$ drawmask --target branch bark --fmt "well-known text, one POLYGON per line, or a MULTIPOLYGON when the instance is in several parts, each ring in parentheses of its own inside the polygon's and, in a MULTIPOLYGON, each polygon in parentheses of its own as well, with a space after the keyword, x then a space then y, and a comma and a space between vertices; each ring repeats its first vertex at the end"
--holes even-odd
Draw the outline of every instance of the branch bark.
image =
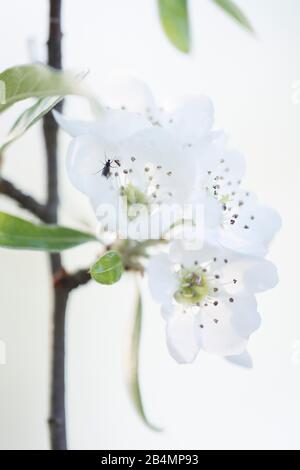
MULTIPOLYGON (((53 450, 67 450, 67 445, 65 403, 65 334, 66 312, 69 290, 58 284, 60 283, 54 283, 54 301, 53 324, 52 349, 51 396, 51 412, 49 420, 51 445, 53 450)), ((58 217, 59 196, 58 195, 58 175, 57 152, 58 127, 56 122, 53 117, 52 113, 48 113, 44 118, 43 123, 43 128, 47 159, 47 187, 48 191, 47 206, 47 223, 57 223, 58 217)), ((48 53, 48 65, 57 69, 61 69, 62 65, 61 42, 62 37, 61 26, 61 0, 50 0, 49 23, 49 38, 47 43, 48 53)), ((62 262, 60 254, 50 254, 50 262, 53 279, 58 272, 62 270, 62 262)), ((63 103, 59 103, 56 108, 61 111, 63 103)))
POLYGON ((66 273, 62 268, 61 272, 57 274, 54 281, 55 285, 57 285, 66 290, 70 293, 73 290, 88 283, 91 279, 91 276, 88 269, 83 269, 71 274, 66 273))
POLYGON ((54 288, 53 332, 52 339, 53 344, 52 348, 52 375, 51 398, 51 413, 48 421, 49 425, 52 450, 67 450, 66 428, 65 407, 65 327, 66 323, 65 319, 65 315, 69 293, 68 290, 58 286, 54 288))
POLYGON ((41 220, 45 222, 47 221, 47 208, 44 204, 40 204, 36 199, 29 195, 28 195, 18 188, 12 183, 4 178, 0 177, 0 193, 4 195, 17 202, 20 207, 27 210, 37 217, 41 220))
MULTIPOLYGON (((88 270, 80 270, 72 274, 67 274, 63 267, 60 253, 49 254, 53 284, 53 321, 52 344, 52 355, 50 413, 49 422, 51 446, 52 450, 67 450, 65 401, 65 332, 67 303, 69 295, 72 290, 89 282, 91 278, 88 270)), ((10 198, 18 203, 20 207, 27 210, 44 222, 51 224, 56 224, 58 220, 59 199, 58 180, 58 126, 51 112, 43 118, 43 130, 47 162, 47 204, 41 204, 33 197, 25 193, 8 180, 0 177, 0 193, 10 198)), ((50 7, 49 16, 49 38, 47 43, 48 55, 48 65, 57 69, 62 69, 62 47, 61 14, 62 0, 49 0, 50 7)), ((57 103, 56 109, 61 112, 63 103, 57 103)))

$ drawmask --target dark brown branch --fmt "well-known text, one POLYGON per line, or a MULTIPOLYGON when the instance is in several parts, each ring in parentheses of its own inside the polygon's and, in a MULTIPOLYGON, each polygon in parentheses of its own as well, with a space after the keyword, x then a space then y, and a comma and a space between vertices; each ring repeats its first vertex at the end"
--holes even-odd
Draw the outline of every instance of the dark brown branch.
POLYGON ((47 208, 45 205, 41 204, 32 197, 28 195, 19 189, 12 183, 4 178, 0 177, 0 194, 2 194, 17 202, 20 207, 27 210, 37 217, 41 220, 45 222, 47 221, 47 208))
MULTIPOLYGON (((57 215, 59 202, 58 189, 58 171, 57 152, 58 126, 54 118, 52 113, 48 113, 43 119, 44 136, 47 154, 47 163, 48 177, 47 181, 48 191, 48 199, 47 203, 49 222, 53 223, 57 223, 57 215)), ((47 43, 48 53, 48 65, 57 69, 62 69, 62 61, 61 42, 62 38, 61 23, 61 0, 50 0, 49 31, 49 38, 47 43)), ((55 110, 62 111, 62 102, 59 102, 56 106, 55 110)))
POLYGON ((53 325, 52 339, 53 343, 52 350, 52 376, 51 399, 51 414, 49 420, 48 419, 51 439, 51 448, 54 450, 66 450, 67 446, 66 433, 65 410, 65 323, 66 325, 65 315, 69 293, 69 291, 56 285, 55 289, 54 302, 53 325))
MULTIPOLYGON (((52 349, 52 369, 51 392, 51 414, 49 420, 50 428, 51 446, 53 450, 65 450, 67 447, 66 426, 65 405, 65 332, 66 310, 69 291, 58 284, 54 284, 53 340, 52 349)), ((58 192, 58 164, 57 159, 58 127, 56 122, 53 117, 52 113, 48 113, 44 118, 43 123, 44 136, 47 159, 47 187, 48 191, 47 206, 47 218, 49 223, 57 223, 59 199, 58 192)), ((61 41, 62 37, 61 26, 61 0, 50 0, 49 25, 49 37, 47 45, 48 49, 48 65, 57 69, 61 69, 62 65, 61 50, 61 41)), ((53 278, 62 270, 62 263, 60 254, 50 254, 51 269, 53 278)), ((63 103, 59 103, 56 108, 61 111, 63 103)))
MULTIPOLYGON (((65 404, 65 333, 66 311, 69 294, 72 290, 89 282, 91 278, 88 270, 80 270, 73 274, 67 274, 63 268, 60 254, 50 254, 50 260, 54 291, 53 331, 51 389, 51 412, 49 420, 51 443, 52 450, 67 450, 65 404)), ((58 187, 58 161, 57 157, 58 133, 58 126, 51 112, 43 118, 43 127, 47 161, 47 201, 45 205, 41 204, 32 197, 24 193, 10 182, 0 177, 0 193, 14 200, 23 208, 29 211, 44 222, 56 224, 58 220, 59 194, 58 187)), ((61 42, 62 38, 61 25, 61 6, 62 0, 49 0, 50 4, 48 51, 48 65, 57 69, 62 69, 61 42)), ((59 102, 56 107, 58 111, 62 110, 63 103, 59 102)))
POLYGON ((53 330, 53 348, 52 371, 51 415, 48 421, 51 435, 51 445, 53 450, 65 450, 67 447, 66 432, 65 409, 65 342, 66 312, 69 295, 72 290, 87 283, 91 278, 88 270, 80 270, 72 274, 67 274, 62 267, 61 271, 56 273, 54 280, 54 296, 55 302, 54 307, 53 330))
POLYGON ((73 274, 69 274, 63 269, 55 275, 54 282, 55 286, 61 287, 70 292, 75 289, 86 284, 91 280, 91 276, 89 270, 85 269, 79 270, 73 274))

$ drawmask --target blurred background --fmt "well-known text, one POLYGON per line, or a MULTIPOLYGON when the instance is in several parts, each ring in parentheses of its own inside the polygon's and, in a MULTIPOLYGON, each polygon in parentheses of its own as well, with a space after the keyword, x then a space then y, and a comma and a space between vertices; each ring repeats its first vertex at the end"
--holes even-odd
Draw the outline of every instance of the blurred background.
MULTIPOLYGON (((160 27, 155 0, 65 0, 63 9, 64 51, 64 67, 80 70, 89 68, 88 84, 101 96, 110 75, 119 72, 141 78, 148 83, 161 103, 171 103, 184 94, 208 94, 214 101, 216 112, 216 126, 226 128, 231 144, 245 153, 248 163, 246 185, 258 193, 261 200, 277 208, 283 219, 283 227, 272 246, 269 258, 279 266, 280 282, 277 288, 258 297, 263 326, 251 338, 249 349, 254 359, 254 369, 249 371, 228 364, 221 359, 202 353, 193 365, 179 367, 169 355, 164 341, 164 322, 145 288, 145 312, 141 358, 141 379, 146 411, 151 421, 165 429, 163 433, 150 432, 140 421, 128 397, 125 377, 128 334, 133 312, 135 294, 133 278, 125 276, 117 285, 106 287, 91 283, 73 293, 68 311, 67 362, 67 407, 69 448, 74 449, 300 449, 300 359, 299 258, 300 84, 300 2, 296 0, 236 0, 254 26, 255 36, 244 31, 209 0, 190 0, 193 42, 191 55, 180 54, 167 40, 160 27)), ((6 363, 0 362, 0 449, 48 449, 47 427, 50 350, 51 306, 47 257, 43 254, 0 249, 0 348, 5 343, 6 363)), ((1 50, 0 70, 35 59, 45 61, 48 15, 48 2, 44 0, 11 0, 2 5, 0 37, 1 50)), ((39 124, 9 149, 1 171, 18 185, 42 199, 44 195, 44 151, 39 124)), ((68 137, 61 134, 61 160, 62 222, 75 226, 94 226, 94 218, 86 201, 66 180, 64 165, 68 137)), ((64 255, 68 269, 86 267, 95 256, 95 247, 76 248, 64 255)), ((78 99, 66 106, 66 113, 78 117, 86 114, 86 104, 78 99)), ((0 197, 0 210, 23 213, 7 199, 0 197)), ((16 111, 10 110, 0 121, 0 135, 4 133, 16 111)))

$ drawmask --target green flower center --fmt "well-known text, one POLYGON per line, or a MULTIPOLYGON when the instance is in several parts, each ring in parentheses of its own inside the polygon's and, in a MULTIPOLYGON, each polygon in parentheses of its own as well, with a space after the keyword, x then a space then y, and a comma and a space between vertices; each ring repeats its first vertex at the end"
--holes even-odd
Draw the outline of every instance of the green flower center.
POLYGON ((229 194, 225 194, 227 195, 223 195, 220 199, 219 197, 219 202, 222 204, 228 204, 226 203, 230 202, 231 198, 229 194))
POLYGON ((200 304, 209 293, 209 287, 207 282, 207 278, 201 269, 192 270, 183 268, 179 273, 180 286, 174 295, 175 300, 181 304, 196 305, 200 304))
POLYGON ((148 209, 150 202, 148 196, 139 189, 130 183, 129 182, 126 186, 121 188, 120 193, 121 196, 126 198, 127 204, 127 212, 129 220, 134 220, 140 214, 139 209, 133 206, 141 205, 148 209))

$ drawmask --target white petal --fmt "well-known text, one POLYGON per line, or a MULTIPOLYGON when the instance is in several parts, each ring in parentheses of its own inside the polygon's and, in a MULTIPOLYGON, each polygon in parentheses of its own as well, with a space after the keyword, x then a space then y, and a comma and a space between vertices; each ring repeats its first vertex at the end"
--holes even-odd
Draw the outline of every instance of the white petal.
POLYGON ((108 143, 89 134, 85 134, 78 137, 74 138, 70 144, 68 151, 66 164, 68 173, 71 180, 75 187, 89 196, 98 189, 100 193, 108 186, 108 180, 101 175, 101 169, 103 168, 106 152, 111 153, 115 153, 115 148, 108 143))
POLYGON ((205 228, 219 227, 221 223, 222 217, 222 211, 221 206, 217 200, 217 199, 211 196, 207 195, 206 195, 203 201, 204 212, 204 216, 205 228))
POLYGON ((200 339, 203 349, 210 353, 225 356, 236 355, 241 353, 245 350, 247 342, 245 338, 241 336, 231 321, 232 312, 230 307, 230 303, 219 301, 218 307, 213 306, 203 307, 200 313, 197 317, 197 334, 200 339), (217 319, 217 323, 213 320, 217 319))
POLYGON ((109 234, 101 233, 101 237, 106 236, 109 238, 111 237, 111 232, 121 232, 122 225, 120 221, 120 215, 121 211, 118 206, 119 200, 115 191, 113 191, 109 188, 100 192, 96 189, 92 192, 91 190, 89 196, 91 204, 96 214, 96 216, 100 224, 99 228, 104 232, 108 232, 109 234))
POLYGON ((278 229, 280 228, 281 220, 277 212, 270 208, 259 204, 255 195, 248 191, 237 191, 232 204, 232 214, 236 213, 238 217, 233 225, 230 224, 228 218, 225 228, 220 230, 220 243, 230 249, 243 253, 256 256, 263 256, 266 254, 268 245, 278 229), (239 201, 243 204, 239 207, 239 201))
POLYGON ((167 322, 166 331, 167 343, 171 356, 179 363, 190 363, 194 361, 201 347, 201 342, 199 336, 197 339, 195 332, 195 319, 193 315, 188 313, 185 314, 179 311, 174 313, 167 322))
POLYGON ((128 138, 140 130, 151 127, 151 126, 147 119, 144 117, 135 113, 117 110, 109 110, 101 112, 91 128, 91 133, 92 133, 114 143, 118 143, 124 139, 128 138))
POLYGON ((144 172, 144 168, 149 164, 161 166, 162 170, 157 170, 155 177, 156 181, 163 187, 169 188, 173 195, 172 202, 182 203, 187 202, 194 188, 196 177, 194 163, 191 159, 185 159, 184 153, 178 146, 177 142, 165 129, 154 127, 138 132, 131 138, 123 142, 121 150, 129 156, 133 155, 138 157, 135 166, 135 172, 139 168, 140 181, 144 172))
POLYGON ((131 215, 135 217, 134 219, 129 222, 128 233, 128 238, 141 241, 146 240, 157 239, 161 238, 163 231, 160 223, 158 211, 149 212, 147 207, 142 204, 132 204, 127 210, 127 215, 131 215))
POLYGON ((234 150, 227 150, 222 157, 224 159, 224 163, 222 163, 224 170, 228 176, 227 177, 231 182, 232 184, 236 183, 243 178, 246 170, 246 161, 244 155, 238 151, 234 150))
POLYGON ((198 174, 198 183, 200 188, 205 183, 208 176, 211 172, 217 173, 220 163, 220 155, 224 154, 220 148, 220 144, 219 140, 215 140, 211 133, 209 136, 196 143, 192 145, 192 147, 186 150, 190 158, 194 158, 196 162, 198 174))
POLYGON ((233 295, 244 295, 263 291, 274 287, 278 281, 277 271, 275 266, 269 261, 255 257, 245 256, 223 251, 224 257, 228 259, 228 263, 221 266, 220 271, 223 278, 229 280, 237 279, 238 283, 228 283, 226 286, 226 290, 233 295))
POLYGON ((269 261, 265 260, 258 260, 255 262, 253 262, 252 266, 245 272, 244 277, 244 281, 247 286, 247 288, 253 292, 261 292, 273 288, 278 282, 278 278, 277 269, 275 265, 269 261))
POLYGON ((103 94, 103 100, 109 107, 117 109, 126 108, 126 110, 137 113, 146 114, 148 111, 156 108, 154 97, 149 87, 141 80, 131 77, 119 77, 111 77, 108 84, 104 85, 103 94))
POLYGON ((181 264, 183 260, 184 254, 184 250, 185 250, 183 242, 179 240, 172 241, 169 247, 169 255, 170 259, 173 264, 181 264))
POLYGON ((241 367, 247 368, 249 369, 253 367, 253 362, 251 357, 247 350, 243 352, 243 353, 239 355, 223 357, 229 362, 232 363, 241 367))
POLYGON ((86 133, 91 129, 92 123, 87 121, 75 120, 70 119, 64 116, 60 113, 55 110, 52 111, 52 112, 55 119, 60 127, 71 136, 75 137, 86 133))
POLYGON ((211 261, 211 260, 215 254, 215 247, 206 245, 201 250, 197 250, 185 249, 188 245, 182 241, 178 240, 174 240, 170 245, 170 258, 174 264, 183 264, 187 268, 195 266, 195 261, 199 264, 207 261, 211 261))
POLYGON ((262 242, 261 240, 253 239, 253 237, 249 237, 247 232, 244 230, 238 233, 235 229, 223 229, 222 227, 214 233, 215 237, 219 244, 225 248, 242 254, 254 256, 265 256, 267 252, 266 246, 262 242))
POLYGON ((171 264, 168 255, 163 253, 159 255, 154 256, 150 259, 147 270, 148 274, 149 284, 150 290, 153 297, 157 302, 164 304, 169 304, 172 300, 173 295, 176 289, 177 284, 173 273, 171 269, 171 264))
POLYGON ((198 97, 186 99, 188 100, 172 114, 172 121, 170 124, 170 129, 174 134, 179 136, 181 140, 186 142, 184 143, 191 143, 201 139, 209 132, 213 124, 214 118, 214 109, 211 100, 205 96, 200 96, 198 97))
POLYGON ((281 218, 279 214, 273 209, 269 207, 260 205, 257 208, 255 212, 255 224, 257 226, 252 229, 258 228, 256 229, 260 231, 262 241, 263 240, 264 245, 268 245, 274 236, 281 226, 281 218))
POLYGON ((253 332, 258 329, 261 323, 261 319, 259 314, 257 311, 257 304, 256 300, 254 296, 249 296, 245 297, 236 297, 232 306, 232 313, 231 322, 238 334, 244 338, 248 339, 253 332))

